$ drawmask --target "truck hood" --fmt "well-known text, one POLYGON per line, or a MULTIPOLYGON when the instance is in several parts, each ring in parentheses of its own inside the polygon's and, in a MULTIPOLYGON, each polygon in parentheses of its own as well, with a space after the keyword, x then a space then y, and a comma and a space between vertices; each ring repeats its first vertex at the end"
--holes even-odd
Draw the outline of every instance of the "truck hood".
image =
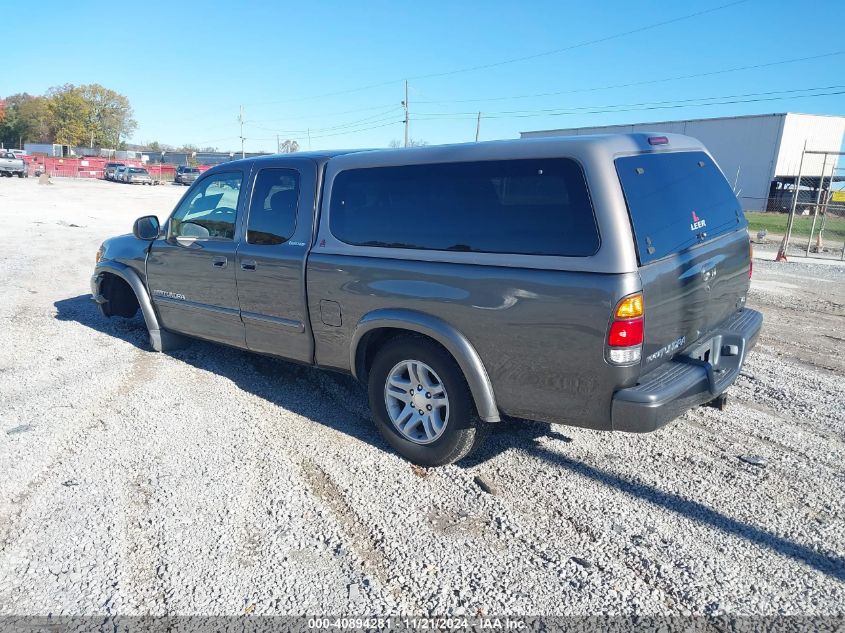
POLYGON ((137 239, 132 233, 122 235, 109 238, 104 241, 102 245, 103 251, 102 259, 116 261, 129 265, 144 261, 151 242, 137 239))

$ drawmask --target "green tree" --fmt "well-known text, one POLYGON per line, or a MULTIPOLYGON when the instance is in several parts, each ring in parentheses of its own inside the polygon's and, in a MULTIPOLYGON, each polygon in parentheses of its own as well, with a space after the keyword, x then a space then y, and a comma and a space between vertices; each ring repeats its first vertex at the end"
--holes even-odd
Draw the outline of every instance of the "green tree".
POLYGON ((5 147, 16 147, 21 146, 26 142, 48 142, 50 137, 49 118, 45 101, 42 97, 37 97, 24 93, 9 96, 5 100, 4 114, 0 120, 0 139, 5 147))
POLYGON ((137 127, 137 123, 133 117, 133 110, 127 97, 103 86, 98 84, 88 84, 77 87, 79 92, 86 105, 85 114, 85 134, 89 143, 99 147, 114 147, 119 145, 122 140, 126 140, 137 127))
POLYGON ((62 86, 50 88, 47 95, 48 105, 54 142, 63 145, 80 145, 85 142, 89 115, 89 108, 81 90, 72 84, 66 84, 62 86))
POLYGON ((23 123, 24 131, 23 137, 24 141, 40 143, 47 143, 51 142, 51 117, 47 101, 44 97, 25 95, 26 97, 18 107, 18 113, 23 123))
POLYGON ((13 100, 18 94, 5 99, 0 110, 0 143, 7 148, 17 146, 21 129, 21 126, 16 106, 13 100))
POLYGON ((9 96, 4 101, 3 113, 0 117, 0 140, 6 147, 15 146, 26 141, 44 143, 53 142, 68 145, 93 145, 120 148, 137 126, 130 103, 125 96, 97 84, 77 86, 67 84, 51 88, 45 96, 34 96, 24 93, 9 96))

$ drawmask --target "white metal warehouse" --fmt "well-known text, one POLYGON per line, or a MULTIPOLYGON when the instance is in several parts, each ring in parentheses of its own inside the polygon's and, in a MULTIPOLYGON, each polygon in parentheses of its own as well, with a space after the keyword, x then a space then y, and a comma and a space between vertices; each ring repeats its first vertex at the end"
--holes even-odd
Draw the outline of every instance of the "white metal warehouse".
MULTIPOLYGON (((806 150, 841 152, 845 135, 845 117, 794 113, 772 114, 670 121, 521 132, 521 138, 639 132, 658 133, 679 133, 697 138, 709 149, 734 187, 745 210, 765 210, 769 199, 778 187, 793 187, 806 141, 806 150)), ((801 173, 807 177, 822 177, 823 159, 821 155, 806 155, 801 173)), ((830 176, 833 165, 829 162, 824 170, 826 178, 830 176)))

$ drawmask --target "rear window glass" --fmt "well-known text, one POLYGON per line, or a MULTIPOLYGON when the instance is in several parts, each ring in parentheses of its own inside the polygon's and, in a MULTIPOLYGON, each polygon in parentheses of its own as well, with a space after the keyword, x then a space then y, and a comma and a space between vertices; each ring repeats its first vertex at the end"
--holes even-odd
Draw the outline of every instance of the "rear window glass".
POLYGON ((615 162, 626 200, 635 236, 640 263, 644 264, 662 258, 746 225, 740 204, 726 179, 710 156, 703 152, 679 152, 675 153, 649 154, 618 158, 615 162))
POLYGON ((570 256, 590 256, 598 250, 599 237, 584 177, 580 165, 569 159, 547 159, 446 163, 348 170, 340 173, 333 182, 330 211, 330 227, 333 234, 344 242, 357 245, 451 251, 570 256))

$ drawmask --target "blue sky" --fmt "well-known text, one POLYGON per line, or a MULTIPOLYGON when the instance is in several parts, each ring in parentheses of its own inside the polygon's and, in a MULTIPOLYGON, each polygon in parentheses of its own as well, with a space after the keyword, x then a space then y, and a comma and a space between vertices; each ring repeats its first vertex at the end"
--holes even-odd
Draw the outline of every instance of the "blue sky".
POLYGON ((732 0, 702 0, 696 3, 674 2, 451 1, 291 2, 239 1, 117 3, 49 0, 39 3, 3 2, 3 31, 17 44, 4 47, 0 96, 23 91, 38 95, 60 83, 99 83, 129 96, 139 125, 132 141, 239 148, 238 108, 244 105, 246 150, 274 150, 277 134, 311 148, 379 147, 402 138, 403 79, 410 78, 411 137, 433 143, 473 141, 477 111, 482 111, 481 140, 516 137, 524 130, 789 111, 845 115, 845 94, 815 95, 845 91, 845 54, 746 70, 668 81, 654 81, 845 51, 838 1, 795 3, 776 0, 751 0, 620 37, 612 36, 729 4, 732 0), (531 59, 463 72, 447 73, 523 57, 531 59))

